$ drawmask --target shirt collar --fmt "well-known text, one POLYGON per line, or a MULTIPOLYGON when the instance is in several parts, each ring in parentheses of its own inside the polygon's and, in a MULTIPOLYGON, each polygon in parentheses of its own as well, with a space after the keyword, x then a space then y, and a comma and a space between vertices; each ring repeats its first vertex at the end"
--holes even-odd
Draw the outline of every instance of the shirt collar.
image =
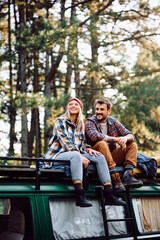
POLYGON ((71 125, 76 128, 77 127, 77 123, 75 126, 71 121, 70 119, 67 115, 66 120, 66 122, 70 125, 71 125))

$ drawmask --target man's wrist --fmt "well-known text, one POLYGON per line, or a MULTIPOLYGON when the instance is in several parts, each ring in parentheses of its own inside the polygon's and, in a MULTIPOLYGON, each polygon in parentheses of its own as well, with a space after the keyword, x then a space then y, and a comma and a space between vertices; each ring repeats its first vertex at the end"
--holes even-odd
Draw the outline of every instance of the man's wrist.
POLYGON ((130 134, 129 134, 127 135, 126 136, 127 142, 131 142, 134 141, 134 136, 130 134))
POLYGON ((108 139, 108 135, 105 135, 104 141, 105 140, 107 143, 108 139))
POLYGON ((106 142, 117 142, 118 141, 118 137, 114 137, 106 135, 105 134, 105 138, 104 138, 106 142))

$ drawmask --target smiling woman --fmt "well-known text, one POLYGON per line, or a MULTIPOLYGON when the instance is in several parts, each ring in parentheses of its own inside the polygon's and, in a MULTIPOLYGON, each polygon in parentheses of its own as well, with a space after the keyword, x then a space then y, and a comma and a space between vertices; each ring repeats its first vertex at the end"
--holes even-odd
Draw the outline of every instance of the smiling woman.
POLYGON ((69 102, 68 107, 68 109, 70 113, 70 115, 78 114, 79 112, 80 107, 78 103, 79 102, 77 102, 73 100, 74 101, 69 102))
POLYGON ((84 130, 83 117, 82 113, 83 109, 83 105, 81 101, 79 99, 75 98, 71 98, 67 103, 66 107, 67 109, 67 113, 70 118, 72 123, 74 124, 78 123, 76 124, 80 125, 81 128, 82 126, 82 130, 84 130))

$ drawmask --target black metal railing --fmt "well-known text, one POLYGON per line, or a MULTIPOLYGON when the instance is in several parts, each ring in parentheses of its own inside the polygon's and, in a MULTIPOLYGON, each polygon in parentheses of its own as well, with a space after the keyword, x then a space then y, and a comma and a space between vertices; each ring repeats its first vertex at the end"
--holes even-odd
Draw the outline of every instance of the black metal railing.
POLYGON ((26 165, 14 165, 4 164, 0 164, 0 168, 18 168, 22 169, 27 168, 29 169, 31 163, 35 162, 35 169, 34 167, 35 175, 35 188, 36 190, 40 190, 40 178, 41 174, 40 169, 40 162, 52 162, 50 163, 56 162, 68 164, 70 164, 70 161, 68 160, 58 160, 48 159, 38 158, 22 157, 0 157, 0 161, 2 161, 2 160, 7 162, 8 161, 19 161, 23 162, 26 161, 30 164, 26 165))

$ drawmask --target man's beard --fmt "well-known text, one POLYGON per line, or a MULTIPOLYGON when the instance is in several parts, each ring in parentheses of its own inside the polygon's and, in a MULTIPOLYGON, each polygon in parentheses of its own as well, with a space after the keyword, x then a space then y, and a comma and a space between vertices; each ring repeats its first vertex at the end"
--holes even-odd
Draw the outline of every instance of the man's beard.
MULTIPOLYGON (((106 117, 103 117, 100 119, 97 118, 98 122, 100 122, 106 120, 106 117)), ((104 116, 102 114, 97 114, 96 116, 100 115, 98 116, 104 116)))

